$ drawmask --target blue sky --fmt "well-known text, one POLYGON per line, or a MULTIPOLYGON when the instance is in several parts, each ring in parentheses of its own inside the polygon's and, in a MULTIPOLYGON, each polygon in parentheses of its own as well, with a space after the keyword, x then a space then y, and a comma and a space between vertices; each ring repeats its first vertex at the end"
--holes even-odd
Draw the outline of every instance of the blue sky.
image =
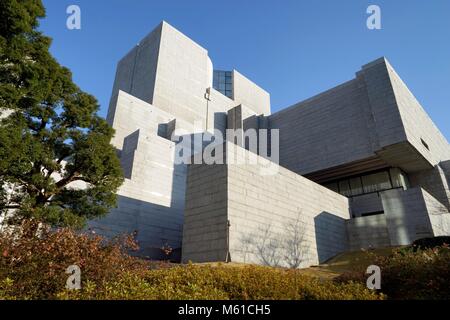
POLYGON ((230 0, 226 1, 200 0, 43 0, 48 15, 41 23, 41 30, 54 39, 51 51, 58 61, 72 70, 75 82, 84 90, 96 96, 101 106, 100 114, 105 117, 114 79, 116 62, 161 21, 165 20, 207 49, 216 69, 236 69, 270 92, 273 112, 310 97, 345 81, 352 79, 361 66, 381 56, 386 56, 443 133, 450 139, 450 0, 399 0, 395 1, 335 0, 230 0), (82 30, 67 30, 66 25, 66 8, 73 3, 81 7, 82 30), (380 5, 382 16, 382 30, 370 30, 366 28, 367 7, 372 4, 380 5))

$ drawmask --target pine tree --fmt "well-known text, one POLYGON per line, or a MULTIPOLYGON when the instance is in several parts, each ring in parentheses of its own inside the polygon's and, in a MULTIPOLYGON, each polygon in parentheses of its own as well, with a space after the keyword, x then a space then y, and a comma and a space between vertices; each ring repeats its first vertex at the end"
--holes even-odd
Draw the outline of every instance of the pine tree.
POLYGON ((13 212, 11 222, 17 222, 32 218, 54 226, 69 226, 80 227, 84 225, 86 220, 104 215, 116 204, 116 191, 123 182, 122 170, 114 148, 110 143, 114 132, 104 119, 97 115, 99 107, 95 98, 81 90, 73 82, 70 70, 60 65, 52 56, 49 51, 51 39, 43 35, 38 29, 40 19, 45 17, 45 10, 40 0, 0 0, 0 206, 1 214, 13 212), (73 184, 82 184, 84 188, 77 188, 73 184))

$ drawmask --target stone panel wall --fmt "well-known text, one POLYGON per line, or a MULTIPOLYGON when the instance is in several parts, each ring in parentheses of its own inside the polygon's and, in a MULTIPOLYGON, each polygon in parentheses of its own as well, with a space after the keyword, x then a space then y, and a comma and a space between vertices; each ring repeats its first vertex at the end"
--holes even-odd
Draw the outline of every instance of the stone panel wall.
MULTIPOLYGON (((300 238, 303 254, 301 266, 308 266, 325 260, 347 249, 347 238, 345 220, 349 219, 349 210, 348 199, 309 180, 253 154, 258 160, 258 164, 251 164, 249 159, 250 153, 240 147, 236 147, 235 159, 247 159, 246 164, 210 165, 189 165, 183 243, 183 261, 192 260, 197 262, 214 261, 225 261, 227 238, 229 242, 230 261, 265 264, 264 255, 271 255, 270 251, 275 249, 274 255, 282 255, 281 244, 296 236, 300 238), (264 247, 267 253, 258 252, 258 247, 264 247), (270 171, 266 170, 269 164, 273 166, 270 171), (227 221, 231 224, 227 233, 227 221), (296 230, 292 230, 291 226, 297 226, 296 230)), ((288 262, 284 257, 280 257, 276 264, 287 266, 288 262)), ((228 159, 232 157, 229 147, 227 151, 228 159)))
POLYGON ((365 248, 377 248, 390 246, 390 241, 386 221, 386 216, 383 214, 363 217, 358 217, 347 221, 347 228, 349 240, 349 246, 350 250, 355 251, 365 248))
POLYGON ((186 202, 184 216, 182 258, 183 262, 202 262, 225 261, 227 256, 227 232, 228 216, 227 211, 228 207, 227 190, 227 165, 218 165, 194 164, 188 166, 186 202))

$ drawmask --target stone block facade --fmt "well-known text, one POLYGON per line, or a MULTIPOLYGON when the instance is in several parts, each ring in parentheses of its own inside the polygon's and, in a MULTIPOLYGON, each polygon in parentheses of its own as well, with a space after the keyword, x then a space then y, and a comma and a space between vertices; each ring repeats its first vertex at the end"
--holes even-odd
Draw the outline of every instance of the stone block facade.
MULTIPOLYGON (((322 262, 335 255, 348 249, 346 226, 346 220, 350 219, 348 199, 328 189, 282 167, 272 168, 276 174, 260 174, 269 161, 258 156, 257 163, 251 163, 249 151, 236 146, 236 158, 245 160, 243 164, 190 165, 188 176, 183 241, 183 260, 201 262, 224 261, 228 254, 230 261, 248 263, 270 263, 274 265, 289 266, 289 262, 285 258, 285 245, 296 240, 298 246, 303 248, 301 266, 305 266, 322 262), (272 247, 263 252, 264 243, 272 247), (297 224, 298 230, 286 231, 297 224)), ((227 143, 227 152, 232 148, 231 143, 227 143)))
MULTIPOLYGON (((450 145, 387 60, 381 58, 363 66, 351 80, 311 98, 271 114, 269 93, 235 70, 227 72, 226 85, 232 85, 232 95, 225 96, 219 80, 217 88, 213 83, 213 64, 206 50, 167 23, 162 22, 118 63, 107 119, 116 132, 112 142, 118 152, 126 179, 119 191, 118 207, 105 218, 90 222, 90 227, 107 236, 134 232, 141 245, 140 255, 153 259, 167 259, 198 262, 224 261, 302 267, 320 263, 343 251, 374 247, 405 245, 419 238, 450 234, 450 145), (205 152, 209 141, 220 144, 220 136, 225 142, 224 159, 229 160, 231 156, 256 162, 213 164, 191 162, 205 152), (267 154, 262 152, 262 137, 258 136, 258 149, 249 151, 250 145, 245 138, 249 129, 254 129, 258 134, 267 130, 267 154), (224 134, 234 129, 243 129, 237 142, 224 134), (164 256, 161 248, 173 248, 173 255, 164 256), (192 140, 202 139, 200 145, 191 149, 192 140), (230 153, 230 146, 239 145, 234 153, 230 153)), ((213 158, 223 151, 215 151, 213 158)))

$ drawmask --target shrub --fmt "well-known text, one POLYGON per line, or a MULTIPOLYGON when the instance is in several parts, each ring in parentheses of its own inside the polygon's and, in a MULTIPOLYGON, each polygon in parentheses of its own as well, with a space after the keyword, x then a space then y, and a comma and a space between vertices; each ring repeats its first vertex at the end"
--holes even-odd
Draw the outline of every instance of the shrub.
POLYGON ((304 300, 321 299, 383 299, 384 296, 369 290, 363 284, 352 282, 338 283, 308 276, 297 270, 255 266, 205 265, 174 265, 166 263, 154 264, 132 257, 125 252, 130 249, 135 249, 135 244, 129 237, 108 241, 94 234, 80 234, 68 229, 61 229, 52 231, 40 228, 33 222, 26 222, 18 232, 0 234, 0 299, 230 299, 300 299, 304 300), (66 281, 69 275, 65 273, 69 265, 78 265, 81 269, 82 290, 65 290, 66 281))
POLYGON ((321 299, 340 300, 349 300, 353 299, 368 300, 381 299, 385 297, 369 290, 362 285, 353 282, 345 283, 336 283, 329 281, 322 281, 318 278, 302 275, 297 271, 266 267, 248 266, 241 267, 197 265, 188 265, 171 268, 147 271, 142 277, 131 273, 122 274, 117 281, 105 283, 100 289, 91 284, 85 285, 81 291, 65 291, 60 293, 58 297, 62 299, 142 299, 177 300, 181 299, 222 300, 269 300, 317 300, 321 299))
POLYGON ((438 236, 440 237, 425 238, 419 239, 415 241, 412 243, 412 247, 416 250, 421 249, 427 249, 431 248, 440 247, 446 244, 446 245, 450 245, 450 236, 438 236))
MULTIPOLYGON (((381 256, 374 256, 373 263, 381 268, 381 291, 386 294, 389 299, 450 299, 450 248, 447 246, 443 246, 432 249, 420 250, 415 251, 413 248, 405 248, 397 250, 390 256, 385 257, 381 256)), ((340 282, 355 281, 363 284, 366 280, 365 270, 360 270, 352 272, 345 273, 337 279, 340 282)))
POLYGON ((129 256, 126 252, 130 247, 134 248, 134 244, 128 237, 111 242, 92 234, 79 234, 67 229, 60 229, 55 231, 43 230, 38 231, 35 223, 24 224, 20 232, 13 234, 0 234, 0 299, 379 299, 384 297, 367 290, 362 284, 352 283, 336 283, 325 281, 303 275, 298 271, 267 267, 218 265, 218 266, 189 264, 176 266, 166 263, 157 265, 129 256), (82 290, 66 290, 65 286, 68 276, 65 272, 68 266, 76 264, 82 269, 82 290))
MULTIPOLYGON (((28 221, 22 225, 20 231, 13 234, 0 233, 0 281, 7 279, 14 284, 7 291, 12 295, 25 299, 51 299, 64 288, 69 275, 65 273, 67 268, 71 265, 78 265, 82 271, 82 281, 87 281, 99 285, 105 281, 112 280, 124 271, 142 271, 147 269, 145 262, 127 255, 125 249, 136 249, 135 244, 130 237, 122 237, 108 242, 103 238, 94 234, 80 234, 65 228, 54 231, 40 229, 38 233, 36 222, 28 221)), ((2 283, 0 290, 5 290, 5 284, 2 283)))
POLYGON ((7 278, 0 281, 0 300, 14 300, 17 298, 12 294, 13 290, 13 282, 11 279, 7 278))

